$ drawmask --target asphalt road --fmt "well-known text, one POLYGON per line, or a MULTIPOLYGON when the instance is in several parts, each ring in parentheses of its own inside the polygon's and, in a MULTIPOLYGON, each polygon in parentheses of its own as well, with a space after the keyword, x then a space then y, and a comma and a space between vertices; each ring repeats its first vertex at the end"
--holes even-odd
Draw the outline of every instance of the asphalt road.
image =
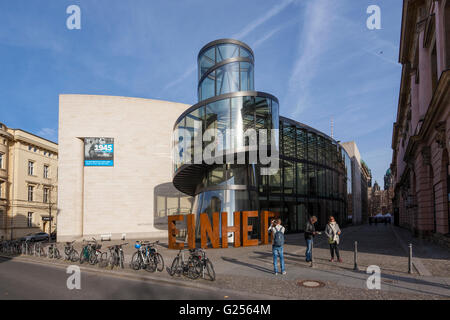
POLYGON ((201 299, 212 300, 228 299, 250 299, 249 295, 238 295, 234 293, 227 293, 227 291, 205 290, 145 280, 136 280, 89 272, 81 271, 81 289, 68 290, 66 283, 69 276, 65 268, 6 259, 0 257, 0 300, 11 299, 127 299, 162 299, 172 300, 183 299, 196 300, 201 299))

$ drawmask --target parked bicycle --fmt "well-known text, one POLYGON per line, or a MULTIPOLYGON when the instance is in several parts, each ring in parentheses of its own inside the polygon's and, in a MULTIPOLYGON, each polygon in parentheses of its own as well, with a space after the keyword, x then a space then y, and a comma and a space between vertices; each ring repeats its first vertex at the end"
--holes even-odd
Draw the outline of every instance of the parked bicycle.
POLYGON ((79 260, 79 256, 78 252, 74 249, 73 244, 76 242, 74 241, 70 242, 66 242, 64 250, 65 256, 65 260, 69 260, 70 261, 75 262, 79 260))
POLYGON ((50 259, 60 259, 61 257, 59 250, 56 245, 57 244, 50 244, 47 249, 47 257, 50 259))
POLYGON ((183 275, 191 279, 196 279, 200 276, 200 272, 198 268, 196 268, 196 262, 194 261, 192 253, 196 250, 192 249, 186 250, 181 248, 177 255, 174 259, 170 268, 166 268, 170 276, 178 275, 177 276, 183 275), (188 251, 190 254, 186 260, 184 253, 188 251))
POLYGON ((203 249, 199 248, 198 248, 191 252, 191 257, 193 261, 195 267, 197 271, 202 277, 204 279, 208 279, 212 281, 215 281, 216 277, 215 271, 212 262, 206 257, 206 253, 203 249))
POLYGON ((143 269, 149 272, 154 272, 157 268, 157 263, 154 258, 149 260, 149 249, 150 243, 147 241, 136 241, 135 246, 137 250, 133 255, 130 264, 131 268, 135 270, 143 269))
POLYGON ((156 266, 156 270, 160 272, 164 271, 164 260, 161 254, 157 251, 157 247, 156 247, 159 243, 159 241, 155 241, 157 242, 149 243, 147 247, 147 252, 146 257, 147 255, 147 260, 153 259, 156 266))
POLYGON ((33 245, 33 251, 35 256, 40 257, 46 257, 46 254, 44 249, 42 245, 42 242, 35 242, 33 245))
POLYGON ((81 253, 80 251, 79 263, 82 264, 86 261, 89 262, 91 254, 93 254, 97 245, 97 242, 93 237, 94 241, 86 240, 83 239, 83 243, 81 253))
POLYGON ((106 267, 108 263, 107 254, 107 252, 103 252, 100 250, 102 246, 101 244, 97 243, 97 241, 93 238, 95 243, 91 246, 92 249, 89 256, 89 263, 92 265, 96 265, 97 263, 99 267, 106 267))
POLYGON ((110 268, 112 269, 116 266, 122 268, 123 270, 124 266, 124 259, 123 246, 128 245, 128 243, 124 243, 119 245, 115 245, 108 247, 109 251, 109 255, 108 262, 110 268))

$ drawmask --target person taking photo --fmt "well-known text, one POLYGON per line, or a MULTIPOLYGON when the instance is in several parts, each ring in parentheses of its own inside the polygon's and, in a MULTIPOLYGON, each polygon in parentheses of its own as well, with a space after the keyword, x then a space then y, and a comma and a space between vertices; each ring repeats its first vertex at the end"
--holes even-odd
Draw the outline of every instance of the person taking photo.
POLYGON ((272 233, 272 250, 273 256, 274 274, 278 276, 278 270, 277 260, 278 256, 280 260, 281 272, 284 276, 286 274, 285 267, 284 257, 283 253, 284 239, 285 228, 281 224, 281 219, 277 218, 279 219, 272 220, 271 225, 268 230, 268 231, 272 233))

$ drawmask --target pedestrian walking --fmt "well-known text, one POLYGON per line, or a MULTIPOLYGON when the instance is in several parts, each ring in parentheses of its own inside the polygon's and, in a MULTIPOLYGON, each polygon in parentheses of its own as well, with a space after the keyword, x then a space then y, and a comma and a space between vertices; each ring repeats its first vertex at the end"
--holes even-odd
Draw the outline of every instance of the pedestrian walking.
POLYGON ((306 262, 311 262, 312 258, 312 251, 313 241, 314 237, 317 233, 315 229, 315 225, 313 225, 317 222, 317 218, 313 215, 307 222, 305 232, 305 239, 307 246, 306 255, 305 253, 306 258, 306 262))
POLYGON ((329 221, 326 227, 325 232, 328 238, 328 242, 330 246, 330 250, 331 256, 330 262, 334 261, 335 252, 337 258, 339 262, 342 262, 341 257, 340 259, 339 248, 338 248, 341 232, 341 231, 333 216, 329 216, 329 221))
POLYGON ((271 225, 267 231, 272 232, 272 250, 273 256, 274 274, 278 276, 278 266, 277 261, 279 256, 281 272, 284 276, 286 274, 285 267, 284 257, 283 253, 284 239, 285 228, 281 224, 281 219, 277 219, 273 220, 272 221, 271 225))

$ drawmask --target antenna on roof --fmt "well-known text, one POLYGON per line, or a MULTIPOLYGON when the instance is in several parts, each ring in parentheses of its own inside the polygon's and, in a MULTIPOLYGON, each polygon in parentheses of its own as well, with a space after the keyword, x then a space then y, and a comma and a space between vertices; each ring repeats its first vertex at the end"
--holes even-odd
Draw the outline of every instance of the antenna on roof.
POLYGON ((331 130, 331 138, 334 139, 334 120, 332 116, 331 118, 331 124, 330 122, 331 130))

